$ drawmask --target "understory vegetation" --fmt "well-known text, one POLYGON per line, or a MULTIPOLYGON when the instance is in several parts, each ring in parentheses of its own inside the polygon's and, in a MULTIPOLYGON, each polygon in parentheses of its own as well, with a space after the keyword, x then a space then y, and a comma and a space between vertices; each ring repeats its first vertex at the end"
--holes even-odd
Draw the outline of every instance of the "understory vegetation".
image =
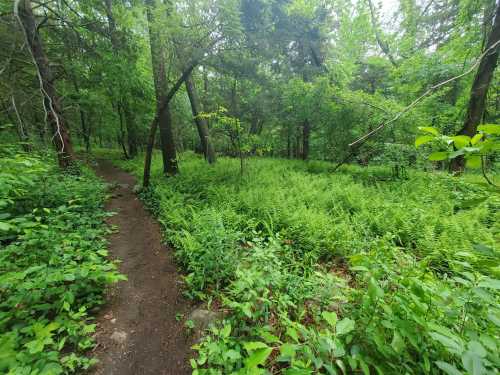
POLYGON ((110 231, 104 224, 104 218, 110 214, 104 212, 102 206, 105 195, 104 185, 86 166, 75 164, 72 169, 64 172, 57 168, 53 159, 34 153, 25 153, 14 147, 2 145, 0 151, 0 373, 19 375, 25 374, 52 375, 68 373, 87 368, 95 362, 84 354, 94 346, 91 336, 95 328, 90 315, 103 301, 103 293, 105 286, 124 278, 116 272, 116 266, 107 259, 106 241, 102 237, 110 231))
MULTIPOLYGON (((389 167, 349 167, 331 175, 331 163, 252 158, 247 163, 247 174, 238 174, 239 161, 221 157, 216 165, 208 167, 201 157, 188 153, 181 156, 182 175, 163 180, 160 161, 153 164, 152 187, 141 194, 164 226, 165 237, 176 249, 176 258, 184 271, 187 294, 225 312, 225 318, 195 348, 199 354, 190 362, 196 374, 258 374, 262 373, 309 374, 313 373, 416 374, 476 374, 497 373, 500 367, 498 334, 500 325, 499 292, 500 263, 496 246, 499 234, 498 199, 481 200, 488 193, 483 187, 438 172, 428 173, 410 170, 406 179, 392 178, 389 167)), ((118 162, 123 167, 142 176, 142 159, 118 162)))

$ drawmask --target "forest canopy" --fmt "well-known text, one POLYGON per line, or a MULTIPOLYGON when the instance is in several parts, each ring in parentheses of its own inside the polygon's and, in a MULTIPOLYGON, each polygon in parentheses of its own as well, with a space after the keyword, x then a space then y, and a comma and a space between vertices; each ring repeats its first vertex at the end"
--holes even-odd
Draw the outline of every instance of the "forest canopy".
POLYGON ((357 147, 351 159, 363 164, 383 160, 414 165, 419 158, 412 146, 419 127, 430 126, 450 136, 462 133, 471 137, 475 135, 478 123, 498 123, 498 74, 493 74, 498 58, 498 32, 495 1, 430 1, 402 0, 384 6, 372 0, 270 1, 223 0, 219 1, 66 1, 2 3, 2 137, 20 138, 23 143, 46 144, 51 141, 63 158, 72 158, 72 144, 87 148, 119 145, 126 158, 131 158, 150 144, 162 147, 166 174, 176 174, 176 151, 194 149, 205 154, 209 161, 214 161, 216 153, 274 156, 341 161, 354 150, 348 145, 388 121, 430 88, 459 76, 429 93, 416 105, 357 147), (475 82, 485 90, 475 101, 470 89, 475 82), (151 142, 155 127, 159 126, 159 137, 151 142), (485 50, 488 64, 478 65, 485 50))

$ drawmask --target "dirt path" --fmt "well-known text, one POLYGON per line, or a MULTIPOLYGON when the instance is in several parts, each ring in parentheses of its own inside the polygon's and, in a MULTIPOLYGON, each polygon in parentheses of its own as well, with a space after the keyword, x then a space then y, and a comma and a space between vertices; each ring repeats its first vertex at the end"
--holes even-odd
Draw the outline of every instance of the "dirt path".
POLYGON ((96 169, 97 174, 110 183, 118 184, 111 199, 107 204, 107 209, 118 213, 109 219, 109 223, 118 227, 118 232, 109 237, 109 249, 112 257, 121 260, 120 271, 128 276, 128 281, 120 283, 110 291, 109 302, 103 310, 98 319, 96 355, 100 362, 94 370, 94 374, 112 375, 169 374, 187 374, 191 372, 188 364, 189 344, 182 323, 177 321, 178 314, 188 313, 189 303, 183 299, 180 292, 179 279, 173 259, 171 251, 161 243, 160 226, 152 218, 132 191, 135 181, 132 176, 114 167, 109 161, 100 160, 96 169))

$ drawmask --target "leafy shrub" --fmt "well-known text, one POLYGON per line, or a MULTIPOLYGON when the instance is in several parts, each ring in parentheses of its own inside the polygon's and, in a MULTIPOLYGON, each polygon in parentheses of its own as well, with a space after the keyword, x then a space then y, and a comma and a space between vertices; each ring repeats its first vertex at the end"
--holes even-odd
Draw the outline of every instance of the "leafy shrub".
POLYGON ((15 148, 7 148, 0 157, 0 357, 0 372, 11 374, 58 374, 88 367, 94 362, 83 354, 94 345, 90 336, 95 327, 88 313, 101 304, 105 286, 120 279, 114 264, 106 260, 106 243, 102 237, 107 231, 103 222, 107 215, 102 209, 104 186, 89 170, 81 166, 77 175, 61 173, 52 163, 42 157, 16 152, 15 148))

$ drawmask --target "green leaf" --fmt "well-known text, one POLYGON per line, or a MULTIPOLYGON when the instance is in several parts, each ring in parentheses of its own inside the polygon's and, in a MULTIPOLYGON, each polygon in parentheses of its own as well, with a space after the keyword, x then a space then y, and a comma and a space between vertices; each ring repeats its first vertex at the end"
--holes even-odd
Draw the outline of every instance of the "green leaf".
POLYGON ((469 350, 477 355, 482 358, 486 357, 487 353, 486 349, 484 348, 482 344, 477 341, 473 341, 475 340, 468 342, 468 346, 469 350))
POLYGON ((478 131, 482 131, 484 133, 491 135, 500 135, 500 125, 494 124, 483 124, 478 126, 478 131))
POLYGON ((484 134, 483 133, 479 133, 477 134, 471 139, 470 144, 474 146, 476 144, 483 138, 484 134))
POLYGON ((297 345, 289 343, 284 343, 280 348, 280 352, 281 356, 280 357, 280 361, 292 361, 295 357, 297 346, 297 345))
POLYGON ((450 138, 453 140, 455 147, 459 149, 465 147, 466 147, 470 144, 471 140, 472 139, 468 136, 464 135, 457 135, 459 136, 454 136, 450 138))
POLYGON ((459 150, 452 152, 448 155, 449 160, 450 159, 453 159, 457 157, 465 154, 465 149, 459 149, 459 150))
POLYGON ((372 277, 369 281, 368 286, 368 295, 372 298, 370 299, 374 300, 378 298, 382 298, 384 296, 384 292, 382 288, 381 288, 376 280, 372 277))
POLYGON ((252 354, 246 359, 245 360, 245 366, 248 368, 254 368, 265 363, 265 362, 271 353, 272 352, 272 348, 265 347, 267 348, 258 349, 252 352, 252 354))
POLYGON ((241 357, 241 353, 235 350, 231 349, 224 353, 224 356, 228 359, 232 361, 236 361, 240 359, 241 357))
POLYGON ((49 363, 45 365, 39 374, 42 375, 57 375, 63 373, 63 368, 57 363, 49 363))
POLYGON ((190 364, 193 369, 196 369, 197 368, 197 364, 195 360, 194 359, 190 359, 190 364))
POLYGON ((355 326, 355 321, 348 318, 344 318, 336 324, 336 334, 339 335, 344 335, 354 330, 355 326))
POLYGON ((458 338, 453 338, 442 334, 437 332, 431 332, 429 335, 435 340, 439 342, 449 351, 455 354, 461 354, 463 351, 463 346, 459 340, 458 338))
POLYGON ((14 228, 13 226, 9 224, 4 222, 0 222, 0 231, 9 231, 14 228))
POLYGON ((497 311, 493 312, 489 312, 487 316, 489 320, 497 326, 500 327, 500 313, 497 311))
POLYGON ((266 331, 263 331, 259 334, 261 338, 262 338, 268 343, 273 343, 280 342, 280 338, 266 331))
POLYGON ((401 335, 396 331, 394 331, 393 340, 392 338, 391 346, 394 350, 397 353, 401 353, 405 347, 405 343, 401 335))
POLYGON ((464 374, 455 367, 455 366, 445 362, 441 361, 437 361, 436 364, 442 371, 449 375, 462 375, 464 374))
POLYGON ((480 282, 479 282, 478 286, 480 287, 498 290, 500 290, 500 280, 488 278, 484 280, 480 282))
POLYGON ((447 153, 449 152, 434 152, 430 154, 428 159, 431 161, 439 161, 447 159, 449 154, 447 153))
POLYGON ((335 325, 337 322, 337 315, 335 312, 323 311, 321 315, 323 319, 329 323, 332 327, 335 327, 335 325))
POLYGON ((467 157, 466 158, 466 167, 473 169, 476 169, 481 168, 481 157, 478 155, 471 155, 467 157))
POLYGON ((434 137, 432 136, 424 135, 426 136, 421 136, 415 139, 415 145, 417 148, 422 145, 432 141, 433 139, 434 141, 434 137))
POLYGON ((290 337, 295 341, 298 342, 299 340, 298 334, 296 330, 294 328, 290 327, 288 327, 286 331, 286 334, 290 337))
POLYGON ((231 328, 232 330, 231 324, 228 323, 227 325, 226 323, 220 332, 220 333, 223 338, 228 338, 231 332, 231 328))
POLYGON ((469 350, 462 355, 462 363, 464 367, 470 375, 482 375, 487 373, 484 367, 482 358, 475 353, 469 350))
POLYGON ((243 345, 245 349, 248 353, 249 352, 259 349, 268 348, 268 347, 265 343, 261 342, 245 342, 243 345))
POLYGON ((436 128, 432 127, 418 127, 418 129, 424 132, 426 132, 434 135, 437 136, 439 135, 439 131, 436 128))

